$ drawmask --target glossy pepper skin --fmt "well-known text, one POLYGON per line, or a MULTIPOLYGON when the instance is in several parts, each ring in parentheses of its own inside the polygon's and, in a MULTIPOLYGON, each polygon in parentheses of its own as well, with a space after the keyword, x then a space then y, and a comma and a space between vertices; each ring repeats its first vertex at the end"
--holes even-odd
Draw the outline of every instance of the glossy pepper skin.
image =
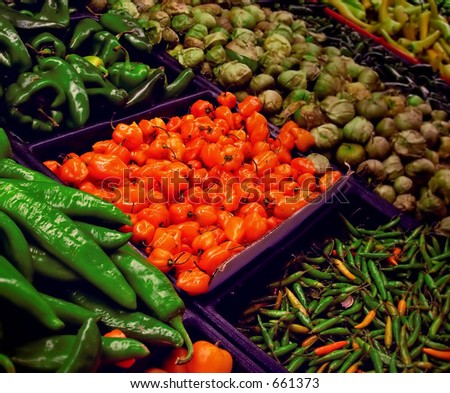
POLYGON ((29 46, 34 52, 38 57, 48 57, 53 56, 61 58, 64 58, 66 51, 66 47, 63 41, 58 38, 50 32, 43 32, 33 37, 29 42, 29 46))
POLYGON ((149 76, 151 72, 151 68, 147 64, 139 62, 131 62, 129 55, 127 50, 125 53, 125 62, 117 62, 112 65, 108 68, 108 73, 109 77, 113 84, 120 88, 124 89, 129 93, 135 88, 145 81, 149 76))
POLYGON ((5 355, 0 353, 0 370, 3 369, 4 371, 5 372, 10 373, 14 373, 16 372, 15 367, 13 363, 8 356, 5 355))
POLYGON ((33 15, 26 14, 12 8, 4 4, 4 2, 0 3, 0 14, 7 19, 17 28, 30 30, 33 29, 63 29, 68 27, 70 22, 69 9, 68 0, 44 0, 41 9, 33 15))
POLYGON ((150 344, 163 344, 175 347, 181 347, 184 341, 180 334, 174 329, 163 322, 142 312, 136 311, 130 311, 119 308, 102 299, 90 293, 78 291, 71 291, 69 294, 69 300, 80 306, 84 307, 100 315, 100 323, 105 326, 111 329, 119 329, 128 337, 150 344))
POLYGON ((74 67, 61 58, 56 57, 38 58, 38 64, 33 68, 33 72, 40 76, 57 82, 62 88, 66 96, 66 115, 64 119, 66 125, 70 128, 78 128, 85 125, 90 115, 90 111, 89 98, 84 84, 78 75, 74 67))
POLYGON ((80 221, 76 221, 76 224, 87 234, 92 237, 101 248, 105 250, 115 250, 124 245, 129 241, 132 236, 131 232, 127 233, 88 223, 80 221))
POLYGON ((94 312, 86 309, 73 303, 42 293, 40 294, 46 302, 47 302, 56 314, 64 323, 69 324, 81 326, 86 321, 89 319, 99 320, 100 316, 94 312))
POLYGON ((7 70, 16 74, 19 74, 26 71, 31 68, 32 62, 28 50, 13 25, 0 13, 0 45, 2 49, 0 53, 0 65, 4 69, 3 72, 7 70))
MULTIPOLYGON (((66 335, 54 335, 38 339, 27 343, 21 346, 14 348, 11 358, 18 367, 28 370, 32 370, 38 372, 54 372, 62 365, 69 355, 69 351, 75 345, 76 335, 64 334, 66 335)), ((101 365, 108 364, 132 358, 143 358, 151 354, 146 346, 139 341, 129 338, 123 338, 107 337, 101 336, 102 345, 101 352, 101 365)))
POLYGON ((118 61, 121 61, 125 56, 123 50, 121 50, 121 45, 117 37, 113 34, 106 30, 102 30, 94 34, 92 41, 92 49, 90 54, 98 57, 102 60, 105 67, 108 67, 118 61))
POLYGON ((56 371, 60 373, 78 373, 96 372, 100 364, 102 342, 101 339, 101 334, 96 321, 94 318, 90 318, 85 321, 78 331, 74 345, 63 363, 56 371))
POLYGON ((2 256, 0 256, 0 297, 4 298, 8 301, 32 315, 41 323, 48 328, 52 330, 58 330, 64 327, 64 323, 60 320, 46 301, 42 298, 33 285, 29 283, 25 277, 7 260, 2 256))
POLYGON ((0 209, 17 222, 36 243, 74 270, 112 299, 124 307, 132 309, 136 308, 136 295, 123 276, 100 247, 90 238, 66 215, 35 196, 27 193, 11 184, 0 183, 0 209))
POLYGON ((81 276, 76 273, 46 251, 34 244, 29 243, 29 250, 31 255, 33 268, 34 271, 37 275, 62 282, 76 282, 82 280, 81 276))
POLYGON ((159 68, 153 70, 145 81, 132 90, 130 91, 127 102, 124 109, 134 108, 135 106, 142 105, 152 100, 152 96, 154 92, 157 92, 159 87, 163 87, 164 85, 165 74, 163 69, 159 68))
POLYGON ((119 10, 108 10, 107 12, 101 15, 99 21, 104 27, 106 29, 112 33, 121 35, 126 45, 129 50, 133 49, 139 52, 148 53, 152 53, 153 46, 149 38, 145 32, 131 15, 125 11, 119 10))
POLYGON ((9 117, 19 125, 29 130, 40 132, 50 132, 57 128, 63 119, 61 107, 66 101, 66 95, 61 85, 56 81, 32 72, 26 72, 19 75, 16 81, 10 85, 6 90, 4 99, 9 117))
POLYGON ((1 126, 0 128, 0 159, 8 157, 8 158, 12 158, 13 156, 12 150, 9 138, 5 131, 1 126))
MULTIPOLYGON (((7 183, 31 193, 53 207, 58 209, 72 218, 87 218, 101 220, 110 225, 126 225, 131 223, 127 215, 111 203, 105 201, 93 195, 65 185, 56 182, 49 178, 41 180, 41 178, 32 179, 23 177, 20 179, 0 179, 0 184, 7 183)), ((11 159, 4 159, 0 161, 0 178, 7 178, 15 176, 21 176, 23 169, 28 174, 33 175, 33 170, 23 167, 11 159), (15 164, 17 171, 11 173, 15 164), (5 172, 1 170, 5 167, 5 172)), ((38 172, 36 172, 42 176, 46 177, 38 172)))
POLYGON ((160 320, 165 322, 178 331, 183 338, 188 351, 187 356, 181 362, 188 362, 192 356, 192 343, 190 338, 184 327, 182 319, 185 311, 185 305, 183 301, 175 290, 171 282, 166 275, 153 265, 147 262, 145 258, 129 245, 125 245, 111 255, 112 260, 126 278, 135 291, 137 295, 144 303, 150 311, 150 313, 160 320))
POLYGON ((76 24, 68 44, 68 49, 72 52, 76 51, 88 40, 94 36, 94 34, 103 30, 103 26, 95 20, 91 18, 83 18, 76 24))
POLYGON ((100 69, 84 58, 76 54, 70 54, 66 56, 66 61, 74 67, 83 83, 87 86, 86 91, 89 97, 93 99, 98 98, 102 98, 104 102, 107 102, 108 106, 115 108, 124 106, 128 98, 128 94, 127 91, 112 83, 107 79, 105 79, 104 75, 100 69))
POLYGON ((0 252, 9 259, 29 281, 32 281, 33 275, 33 267, 31 255, 28 246, 28 242, 20 228, 17 225, 10 217, 3 212, 0 211, 0 252))

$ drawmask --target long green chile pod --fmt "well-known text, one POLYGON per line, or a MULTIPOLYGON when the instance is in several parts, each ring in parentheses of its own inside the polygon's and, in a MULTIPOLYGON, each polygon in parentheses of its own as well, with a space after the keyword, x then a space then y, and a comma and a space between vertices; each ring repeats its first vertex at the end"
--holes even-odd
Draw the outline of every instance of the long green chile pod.
POLYGON ((31 181, 43 181, 41 182, 60 184, 57 181, 39 172, 26 167, 20 164, 12 158, 6 157, 0 159, 0 178, 11 179, 17 179, 31 181))
MULTIPOLYGON (((131 223, 127 215, 110 202, 105 201, 100 198, 85 192, 59 183, 49 178, 50 182, 39 179, 32 181, 22 181, 27 179, 0 179, 0 183, 11 184, 35 195, 48 204, 66 214, 72 218, 94 218, 115 224, 128 225, 131 223)), ((1 159, 0 162, 0 178, 2 177, 1 170, 1 159)))
MULTIPOLYGON (((11 359, 17 367, 38 372, 54 372, 62 365, 67 358, 70 351, 75 346, 76 335, 67 335, 54 335, 38 339, 24 344, 13 349, 11 359)), ((151 354, 149 350, 144 344, 137 340, 129 338, 107 337, 101 336, 101 365, 113 364, 117 362, 134 358, 144 358, 151 354)))
POLYGON ((60 260, 83 277, 102 292, 124 307, 132 309, 136 309, 136 294, 120 272, 101 248, 74 223, 68 216, 34 196, 11 184, 0 182, 0 210, 4 212, 17 222, 37 244, 60 260))
POLYGON ((66 323, 81 325, 87 320, 91 318, 97 321, 100 319, 100 315, 93 311, 87 309, 71 302, 48 295, 49 294, 40 293, 43 298, 50 306, 59 318, 66 323))
POLYGON ((10 217, 4 213, 0 211, 0 248, 5 254, 9 261, 13 263, 24 276, 30 281, 32 281, 33 275, 33 267, 31 254, 28 247, 28 243, 22 231, 10 217))
POLYGON ((181 347, 184 343, 182 336, 173 328, 163 322, 144 313, 136 311, 130 311, 118 308, 99 298, 89 293, 84 293, 80 291, 70 291, 69 296, 70 300, 78 305, 95 312, 100 315, 100 322, 105 326, 111 329, 119 329, 128 337, 150 344, 163 344, 175 347, 181 347))
POLYGON ((81 221, 75 221, 76 223, 81 229, 83 231, 94 239, 97 244, 104 250, 115 250, 126 244, 130 239, 133 233, 129 232, 127 233, 123 232, 81 221))
POLYGON ((73 282, 83 280, 83 278, 71 269, 47 252, 33 243, 29 243, 29 249, 31 254, 33 267, 35 273, 41 276, 61 281, 73 282))
POLYGON ((9 138, 5 131, 1 126, 0 129, 0 159, 2 159, 6 157, 11 158, 13 157, 12 149, 10 143, 9 138))
POLYGON ((193 352, 192 342, 183 324, 183 316, 185 309, 184 303, 165 274, 151 264, 146 261, 144 257, 129 245, 126 245, 111 254, 111 259, 125 277, 135 291, 137 295, 146 305, 149 309, 152 315, 174 327, 182 336, 188 351, 186 357, 182 359, 178 359, 177 363, 181 364, 189 361, 192 356, 193 352))
POLYGON ((64 373, 72 373, 79 372, 84 373, 97 371, 98 367, 100 366, 101 350, 102 346, 101 339, 101 334, 95 319, 91 318, 85 321, 79 330, 76 337, 75 344, 61 366, 57 370, 57 372, 64 373))
POLYGON ((10 373, 14 373, 16 372, 14 364, 9 357, 5 355, 0 353, 0 371, 2 368, 5 372, 10 373))
POLYGON ((49 304, 45 301, 34 287, 10 262, 0 255, 0 297, 4 297, 8 301, 32 315, 41 323, 48 328, 53 330, 57 330, 64 327, 64 322, 60 320, 49 304))

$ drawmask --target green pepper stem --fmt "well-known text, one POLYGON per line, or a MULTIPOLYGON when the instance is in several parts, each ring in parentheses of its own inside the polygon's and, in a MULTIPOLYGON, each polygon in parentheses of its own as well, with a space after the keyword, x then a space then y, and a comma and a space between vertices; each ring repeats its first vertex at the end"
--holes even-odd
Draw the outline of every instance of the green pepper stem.
POLYGON ((188 352, 184 358, 179 358, 176 360, 176 364, 183 364, 188 362, 191 360, 194 351, 192 342, 190 337, 184 326, 183 321, 183 314, 178 314, 170 319, 168 322, 174 329, 178 331, 184 340, 186 347, 188 352))

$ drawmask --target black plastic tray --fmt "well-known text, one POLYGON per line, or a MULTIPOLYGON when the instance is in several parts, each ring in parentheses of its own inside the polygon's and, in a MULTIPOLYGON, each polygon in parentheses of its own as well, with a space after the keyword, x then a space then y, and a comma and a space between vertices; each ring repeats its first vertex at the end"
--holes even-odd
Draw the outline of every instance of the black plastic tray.
POLYGON ((338 214, 343 215, 355 225, 362 225, 367 228, 375 228, 395 217, 400 216, 400 227, 407 232, 420 224, 407 216, 399 213, 396 208, 370 193, 360 189, 351 187, 349 192, 345 194, 346 200, 325 205, 322 209, 308 219, 303 225, 298 227, 295 233, 281 241, 276 249, 269 250, 249 269, 240 275, 238 280, 230 281, 211 297, 207 295, 194 304, 198 312, 208 318, 209 322, 223 332, 226 337, 243 349, 248 356, 263 367, 269 372, 286 372, 287 370, 248 339, 244 334, 237 330, 234 326, 242 312, 247 308, 250 301, 264 295, 265 285, 282 277, 285 264, 291 259, 293 254, 309 251, 314 244, 320 244, 328 238, 337 237, 342 238, 348 236, 348 231, 338 214))

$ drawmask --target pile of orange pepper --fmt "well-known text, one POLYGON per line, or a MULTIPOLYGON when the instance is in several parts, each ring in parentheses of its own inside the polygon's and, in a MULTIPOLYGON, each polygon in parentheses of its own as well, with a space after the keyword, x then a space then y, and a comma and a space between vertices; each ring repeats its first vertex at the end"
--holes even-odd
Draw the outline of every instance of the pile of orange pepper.
POLYGON ((112 139, 97 142, 92 146, 92 150, 81 155, 69 153, 61 163, 54 161, 44 162, 63 182, 112 202, 129 215, 133 224, 120 229, 132 233, 132 242, 145 250, 149 261, 165 273, 174 270, 177 286, 191 295, 204 294, 208 289, 211 277, 217 267, 248 245, 260 238, 333 185, 341 176, 341 172, 330 169, 318 177, 314 163, 305 157, 292 157, 293 148, 305 153, 314 145, 314 137, 291 120, 283 126, 276 137, 271 136, 268 120, 259 112, 262 106, 257 96, 249 96, 238 104, 233 93, 225 92, 218 95, 217 104, 199 98, 190 108, 189 113, 183 116, 174 116, 166 120, 159 118, 146 119, 130 124, 119 123, 112 133, 112 139))

